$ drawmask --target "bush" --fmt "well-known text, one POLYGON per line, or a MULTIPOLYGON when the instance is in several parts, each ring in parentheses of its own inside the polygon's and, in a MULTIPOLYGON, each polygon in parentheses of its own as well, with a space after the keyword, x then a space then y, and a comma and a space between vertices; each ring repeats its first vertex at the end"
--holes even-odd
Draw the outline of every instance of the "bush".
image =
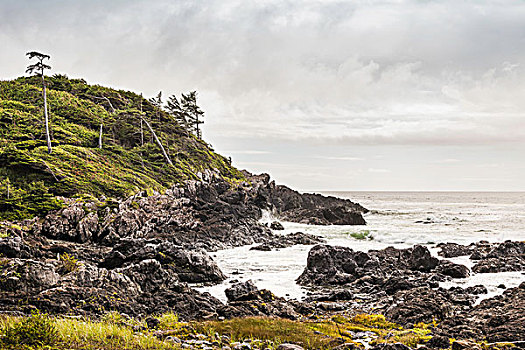
POLYGON ((61 270, 66 274, 77 270, 81 264, 75 257, 66 253, 60 255, 60 259, 62 263, 62 265, 61 270))
POLYGON ((51 345, 57 341, 58 337, 58 332, 54 324, 47 315, 38 312, 33 314, 33 315, 13 324, 5 329, 5 336, 2 341, 6 344, 21 346, 23 345, 36 346, 42 346, 51 345))

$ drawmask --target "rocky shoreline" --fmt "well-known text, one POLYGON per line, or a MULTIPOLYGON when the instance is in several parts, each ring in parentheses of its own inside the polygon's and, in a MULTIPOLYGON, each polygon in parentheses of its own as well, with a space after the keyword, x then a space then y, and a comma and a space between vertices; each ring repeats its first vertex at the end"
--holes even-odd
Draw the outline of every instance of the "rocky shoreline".
MULTIPOLYGON (((505 290, 503 294, 476 303, 477 296, 488 292, 484 286, 441 288, 439 283, 489 272, 525 271, 525 243, 508 241, 500 243, 480 242, 466 246, 450 243, 438 245, 440 258, 432 256, 427 247, 419 245, 405 249, 390 248, 361 252, 348 248, 324 245, 322 238, 298 232, 286 235, 279 234, 279 222, 265 225, 260 222, 264 209, 284 221, 321 225, 365 225, 363 215, 368 210, 348 200, 312 194, 301 194, 284 186, 278 186, 265 174, 256 176, 246 173, 248 182, 231 185, 212 172, 200 174, 201 181, 188 181, 161 194, 141 193, 118 202, 103 199, 79 200, 69 199, 66 207, 40 218, 17 223, 3 223, 0 241, 0 313, 12 315, 28 315, 37 309, 50 314, 99 318, 111 311, 130 317, 147 320, 153 316, 174 311, 182 321, 199 320, 226 320, 239 317, 273 317, 294 320, 328 319, 341 316, 350 317, 363 313, 384 315, 387 321, 410 330, 416 324, 427 324, 428 331, 419 349, 460 348, 459 340, 515 343, 517 347, 525 337, 525 282, 518 287, 505 290), (227 303, 223 303, 208 293, 201 293, 191 288, 188 283, 218 283, 227 278, 208 253, 216 250, 253 244, 255 250, 268 251, 298 244, 311 245, 306 268, 296 282, 312 290, 304 301, 281 299, 268 290, 259 290, 251 281, 235 283, 226 290, 227 303), (472 269, 446 259, 467 255, 474 263, 472 269)), ((353 332, 352 338, 354 349, 360 342, 367 344, 377 336, 366 332, 353 332)), ((383 349, 405 349, 400 346, 383 349)), ((156 327, 152 320, 147 326, 156 327)))

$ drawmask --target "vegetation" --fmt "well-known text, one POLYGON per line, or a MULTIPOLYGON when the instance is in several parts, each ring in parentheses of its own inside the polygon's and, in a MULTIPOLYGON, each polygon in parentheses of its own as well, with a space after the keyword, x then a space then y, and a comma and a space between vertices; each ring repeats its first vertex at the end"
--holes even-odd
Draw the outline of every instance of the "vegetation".
POLYGON ((19 318, 8 316, 0 316, 2 328, 2 345, 8 349, 21 349, 12 345, 14 340, 19 341, 23 339, 27 349, 174 349, 181 345, 164 340, 170 336, 183 340, 199 338, 216 343, 219 347, 249 340, 253 348, 275 349, 280 344, 285 342, 298 344, 308 349, 333 349, 343 342, 353 343, 359 348, 364 348, 363 344, 352 340, 352 331, 367 331, 377 335, 373 343, 400 342, 413 347, 423 343, 431 338, 428 334, 432 325, 419 324, 408 331, 393 323, 386 321, 382 315, 357 315, 353 317, 335 317, 331 319, 293 321, 284 319, 256 317, 242 318, 220 321, 180 322, 175 314, 169 313, 156 317, 160 322, 154 330, 148 330, 144 322, 128 318, 113 311, 98 321, 83 319, 60 318, 54 319, 39 313, 27 318, 19 318))
POLYGON ((116 198, 131 195, 143 190, 161 191, 187 179, 196 179, 198 172, 215 169, 221 176, 232 182, 244 179, 242 173, 231 166, 227 159, 216 153, 208 144, 189 132, 179 118, 135 93, 87 84, 83 79, 69 79, 65 74, 46 77, 47 96, 50 124, 50 139, 54 151, 50 154, 46 144, 46 134, 42 119, 45 107, 41 97, 43 89, 40 76, 24 77, 9 81, 0 81, 0 176, 0 219, 18 220, 44 214, 50 210, 60 208, 63 204, 61 197, 84 196, 116 198), (147 121, 152 128, 146 128, 142 121, 147 121), (166 155, 172 163, 166 162, 166 155))
POLYGON ((371 231, 369 230, 362 230, 358 232, 353 232, 349 233, 350 236, 358 240, 373 240, 373 235, 371 231))
POLYGON ((80 267, 81 263, 73 256, 68 254, 68 253, 64 253, 59 256, 62 265, 60 270, 65 274, 76 271, 80 267))
POLYGON ((39 62, 29 65, 27 68, 26 73, 35 74, 42 79, 43 96, 44 108, 44 119, 46 136, 46 140, 48 149, 48 153, 52 152, 51 142, 49 130, 49 120, 47 104, 47 92, 44 76, 44 70, 51 69, 51 66, 47 65, 43 63, 44 59, 49 60, 51 56, 34 51, 25 54, 31 59, 36 58, 39 62))
POLYGON ((49 316, 39 313, 34 313, 32 316, 10 323, 5 324, 3 328, 4 336, 2 340, 5 345, 18 349, 25 346, 28 347, 32 346, 39 347, 51 345, 57 341, 58 337, 58 331, 56 325, 47 317, 49 316))

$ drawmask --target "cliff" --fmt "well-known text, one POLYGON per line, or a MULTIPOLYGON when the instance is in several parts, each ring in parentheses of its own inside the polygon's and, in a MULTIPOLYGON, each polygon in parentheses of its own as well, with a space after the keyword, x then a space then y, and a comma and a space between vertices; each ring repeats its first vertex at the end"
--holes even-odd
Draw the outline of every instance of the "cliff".
POLYGON ((111 197, 120 198, 134 194, 142 190, 161 192, 188 179, 197 179, 200 172, 212 169, 229 182, 244 180, 244 175, 230 164, 226 158, 214 152, 210 145, 194 136, 178 123, 175 117, 158 108, 136 93, 87 84, 83 79, 69 79, 61 74, 46 78, 48 103, 53 153, 47 153, 43 122, 43 110, 42 87, 37 77, 0 81, 0 219, 18 220, 44 214, 64 206, 59 197, 111 197), (161 150, 147 126, 140 122, 144 119, 150 123, 174 165, 167 164, 161 150), (99 148, 99 133, 103 124, 102 149, 99 148))

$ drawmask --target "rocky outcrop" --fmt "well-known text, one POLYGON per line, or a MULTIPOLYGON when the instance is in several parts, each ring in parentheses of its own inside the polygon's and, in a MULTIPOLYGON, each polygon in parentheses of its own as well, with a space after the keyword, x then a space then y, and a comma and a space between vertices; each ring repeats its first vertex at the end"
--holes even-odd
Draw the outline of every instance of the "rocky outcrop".
POLYGON ((318 194, 302 194, 287 187, 280 185, 276 185, 274 181, 270 181, 270 177, 268 174, 254 175, 244 172, 248 179, 255 185, 256 201, 259 207, 270 210, 281 219, 287 221, 309 224, 324 225, 364 225, 366 223, 361 214, 369 211, 360 205, 347 199, 342 199, 330 196, 325 196, 318 194))
POLYGON ((339 225, 365 225, 366 223, 361 214, 368 211, 360 205, 349 201, 329 196, 324 196, 317 194, 301 194, 285 186, 275 186, 271 194, 271 203, 275 211, 282 220, 309 224, 324 225, 328 225, 332 224, 339 225))
MULTIPOLYGON (((190 288, 181 280, 220 280, 225 277, 210 257, 203 251, 188 252, 168 242, 157 243, 134 240, 123 242, 110 251, 97 252, 102 258, 98 264, 92 260, 78 260, 72 255, 54 254, 55 247, 48 241, 39 246, 40 257, 27 257, 24 248, 30 243, 18 237, 3 239, 4 246, 21 246, 20 253, 10 253, 11 257, 3 257, 1 261, 0 284, 0 311, 29 312, 33 307, 54 314, 71 314, 96 316, 112 310, 118 311, 133 316, 164 312, 170 310, 176 312, 184 319, 200 318, 214 313, 222 303, 208 294, 201 294, 190 288), (114 259, 118 255, 122 260, 114 259)), ((96 248, 70 244, 63 246, 69 251, 82 251, 85 256, 97 257, 96 248)))
POLYGON ((468 276, 468 270, 465 266, 446 261, 441 261, 431 255, 427 248, 419 245, 406 249, 398 249, 391 247, 376 251, 372 250, 367 253, 352 250, 351 248, 322 245, 317 245, 310 250, 307 261, 307 266, 297 280, 300 285, 339 285, 352 283, 355 288, 369 293, 375 289, 391 294, 399 290, 409 289, 419 286, 435 286, 437 281, 443 280, 447 277, 459 278, 468 276))
POLYGON ((276 235, 272 238, 263 244, 250 248, 250 250, 270 251, 274 249, 286 248, 295 245, 313 245, 326 242, 323 238, 313 235, 300 232, 296 232, 285 235, 276 235))
POLYGON ((502 272, 521 271, 525 270, 525 242, 513 241, 506 241, 502 243, 491 243, 484 241, 473 243, 467 246, 451 243, 438 244, 438 247, 441 248, 439 254, 445 257, 453 257, 469 255, 471 260, 476 262, 472 269, 473 273, 493 273, 502 272))
POLYGON ((226 307, 222 308, 217 311, 220 315, 229 318, 243 316, 268 316, 285 318, 290 319, 298 319, 303 311, 310 310, 299 302, 288 301, 283 298, 279 298, 269 291, 264 289, 260 290, 255 286, 251 280, 244 282, 239 282, 226 289, 225 293, 228 299, 228 303, 226 307))
POLYGON ((157 261, 165 270, 169 271, 176 276, 178 281, 187 282, 219 282, 225 279, 225 275, 220 270, 216 264, 204 250, 200 249, 188 250, 176 245, 169 241, 157 239, 150 240, 136 239, 122 239, 106 256, 99 266, 109 268, 126 268, 131 265, 139 263, 142 261, 151 260, 157 261))
MULTIPOLYGON (((266 242, 274 237, 271 230, 259 222, 263 209, 268 209, 287 220, 320 224, 365 224, 361 214, 367 210, 351 201, 318 195, 300 194, 283 186, 276 186, 267 175, 255 176, 247 173, 250 183, 232 186, 214 173, 208 171, 201 175, 202 180, 198 181, 193 180, 174 187, 161 194, 148 195, 144 192, 119 202, 108 200, 102 203, 68 200, 66 208, 50 213, 33 226, 33 234, 55 239, 81 243, 94 242, 110 246, 115 245, 121 238, 138 239, 168 238, 177 245, 188 248, 202 248, 209 251, 231 247, 266 242)), ((273 229, 283 228, 273 222, 273 229)))
POLYGON ((522 282, 519 287, 508 289, 501 295, 488 299, 483 300, 480 304, 475 306, 468 314, 469 318, 474 321, 474 323, 483 333, 489 342, 500 342, 525 340, 525 282, 522 282))

